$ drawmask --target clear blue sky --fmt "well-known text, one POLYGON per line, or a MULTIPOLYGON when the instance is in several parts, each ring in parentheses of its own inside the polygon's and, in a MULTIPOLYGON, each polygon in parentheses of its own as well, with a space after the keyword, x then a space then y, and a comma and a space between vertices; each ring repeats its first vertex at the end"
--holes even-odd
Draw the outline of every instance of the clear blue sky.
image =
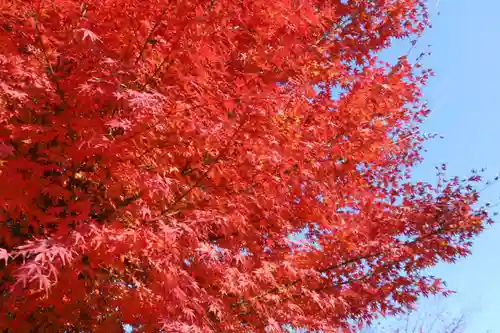
MULTIPOLYGON (((431 81, 425 91, 425 95, 433 111, 423 128, 425 132, 442 134, 445 138, 427 143, 428 152, 424 155, 425 161, 414 173, 415 177, 432 182, 435 178, 434 166, 447 162, 449 175, 467 176, 472 168, 487 168, 486 175, 492 178, 500 171, 500 157, 497 145, 500 141, 500 69, 499 65, 500 37, 500 0, 429 0, 432 17, 433 28, 427 31, 418 44, 425 49, 430 43, 432 55, 425 58, 424 65, 433 69, 437 75, 431 81)), ((500 225, 494 225, 476 240, 472 256, 462 260, 453 265, 440 265, 432 272, 446 279, 449 288, 458 292, 445 303, 457 311, 471 312, 466 333, 500 333, 500 225)), ((495 203, 499 201, 500 191, 500 184, 496 184, 484 192, 483 202, 489 201, 495 203)), ((390 53, 395 52, 402 56, 409 48, 398 44, 390 53)), ((421 52, 415 51, 413 59, 421 52)))

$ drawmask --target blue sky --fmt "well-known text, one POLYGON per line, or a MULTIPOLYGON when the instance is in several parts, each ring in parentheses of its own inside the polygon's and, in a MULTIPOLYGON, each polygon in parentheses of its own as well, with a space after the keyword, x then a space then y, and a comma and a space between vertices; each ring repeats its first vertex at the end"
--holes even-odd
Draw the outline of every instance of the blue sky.
MULTIPOLYGON (((425 96, 433 110, 423 128, 425 132, 442 134, 444 139, 426 143, 428 151, 424 156, 425 162, 415 170, 414 177, 432 182, 435 178, 434 166, 446 161, 449 175, 467 176, 472 169, 487 168, 486 174, 487 178, 493 178, 500 170, 500 157, 495 148, 500 141, 500 68, 497 64, 499 59, 500 15, 500 0, 430 0, 429 8, 432 13, 433 28, 427 31, 418 44, 425 49, 430 43, 432 55, 425 58, 424 65, 433 69, 436 75, 425 89, 425 96)), ((500 257, 500 225, 494 225, 476 240, 472 256, 462 260, 453 265, 441 265, 432 271, 446 280, 449 288, 458 292, 445 301, 452 311, 470 312, 470 316, 466 333, 500 333, 500 257)), ((500 191, 500 183, 484 191, 482 201, 495 203, 499 201, 500 191)), ((390 53, 404 54, 409 48, 405 45, 397 45, 390 53)), ((415 51, 413 58, 421 52, 415 51)))

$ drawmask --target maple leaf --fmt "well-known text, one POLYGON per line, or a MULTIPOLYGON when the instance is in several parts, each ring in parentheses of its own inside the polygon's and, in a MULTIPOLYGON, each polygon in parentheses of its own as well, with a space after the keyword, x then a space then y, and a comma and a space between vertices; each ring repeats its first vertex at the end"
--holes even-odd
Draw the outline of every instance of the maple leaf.
POLYGON ((149 218, 147 219, 151 219, 152 214, 150 209, 148 207, 142 206, 140 209, 141 217, 144 219, 149 218))
POLYGON ((97 41, 102 42, 102 40, 93 32, 89 30, 84 28, 81 28, 75 31, 81 31, 83 34, 82 40, 85 40, 87 37, 93 42, 97 41))
POLYGON ((266 327, 266 331, 269 332, 282 332, 281 328, 277 321, 275 319, 271 318, 268 319, 268 324, 266 327))
POLYGON ((0 82, 0 91, 3 91, 3 93, 7 94, 9 97, 21 100, 26 99, 28 96, 28 94, 22 91, 21 91, 14 89, 6 84, 7 83, 0 82))
POLYGON ((5 261, 5 265, 7 265, 9 258, 9 253, 4 249, 0 248, 0 260, 4 260, 5 261))
POLYGON ((221 304, 213 303, 211 302, 208 307, 208 310, 214 314, 217 318, 222 318, 223 314, 223 312, 221 304))
POLYGON ((5 143, 0 143, 0 157, 5 157, 13 154, 14 150, 15 151, 13 147, 9 145, 3 144, 5 143))
POLYGON ((155 109, 159 108, 164 100, 164 96, 158 93, 144 92, 132 90, 128 90, 126 93, 128 100, 133 108, 148 109, 155 109))

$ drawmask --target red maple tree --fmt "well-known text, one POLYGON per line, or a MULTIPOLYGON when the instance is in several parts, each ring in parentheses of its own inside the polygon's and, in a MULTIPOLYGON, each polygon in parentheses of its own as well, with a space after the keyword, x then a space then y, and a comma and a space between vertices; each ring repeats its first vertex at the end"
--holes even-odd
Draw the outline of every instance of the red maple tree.
POLYGON ((146 332, 278 332, 285 324, 330 332, 355 320, 369 320, 379 314, 394 314, 412 304, 419 295, 439 292, 440 282, 422 272, 440 260, 451 261, 469 252, 471 240, 489 220, 484 210, 472 208, 479 197, 470 184, 479 180, 475 176, 464 182, 441 175, 437 186, 410 181, 410 168, 419 162, 424 138, 418 127, 429 111, 419 91, 431 73, 401 57, 395 65, 380 62, 376 56, 395 38, 416 38, 428 24, 423 0, 298 0, 286 1, 236 0, 186 1, 91 0, 9 0, 0 3, 0 239, 1 277, 0 328, 13 332, 121 332, 125 323, 146 332))

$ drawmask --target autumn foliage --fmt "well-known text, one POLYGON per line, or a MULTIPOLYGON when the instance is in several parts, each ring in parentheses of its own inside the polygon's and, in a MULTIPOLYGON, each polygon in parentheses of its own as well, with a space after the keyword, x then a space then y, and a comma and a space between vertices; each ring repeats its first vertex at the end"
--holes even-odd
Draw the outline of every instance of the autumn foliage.
POLYGON ((393 65, 379 61, 376 55, 396 38, 417 38, 428 24, 423 0, 213 0, 209 1, 187 0, 9 0, 0 2, 0 267, 1 277, 0 328, 13 332, 121 332, 123 323, 145 332, 280 332, 284 324, 331 332, 352 322, 395 313, 414 303, 418 296, 440 292, 442 283, 422 271, 440 261, 453 261, 469 252, 471 239, 489 222, 485 211, 473 208, 478 197, 471 184, 480 180, 475 176, 463 182, 440 173, 437 186, 410 180, 410 169, 418 162, 425 138, 418 127, 429 111, 420 91, 431 73, 402 57, 393 65))

